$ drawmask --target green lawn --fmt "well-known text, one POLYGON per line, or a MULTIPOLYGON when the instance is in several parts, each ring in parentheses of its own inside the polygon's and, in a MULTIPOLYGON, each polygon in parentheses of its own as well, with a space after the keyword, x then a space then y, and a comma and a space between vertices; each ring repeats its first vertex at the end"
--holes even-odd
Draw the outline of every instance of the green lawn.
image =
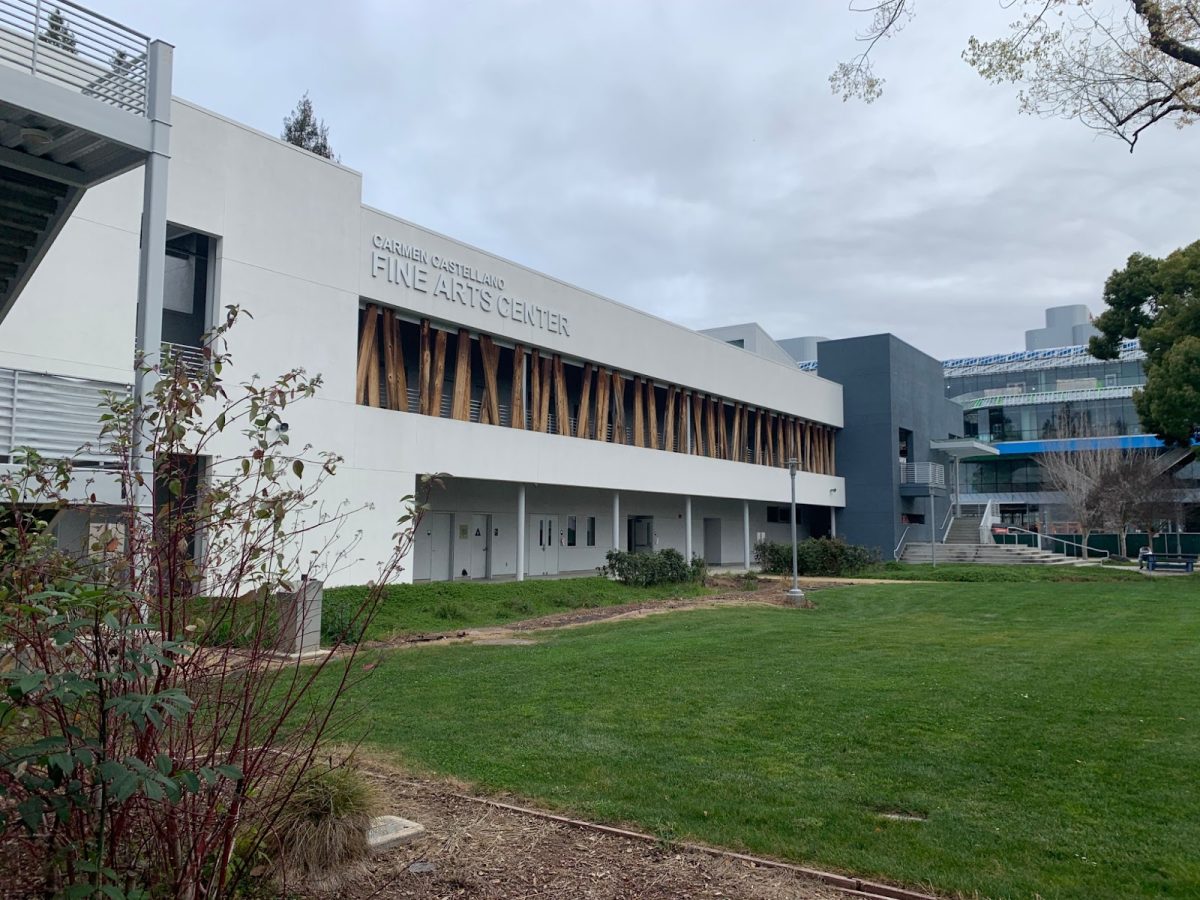
POLYGON ((998 897, 1189 897, 1200 896, 1200 716, 1195 707, 1200 684, 1200 593, 1193 578, 1116 583, 889 585, 840 588, 818 593, 816 611, 767 608, 704 610, 542 634, 536 646, 457 646, 390 652, 354 691, 368 742, 415 765, 602 820, 900 882, 998 897), (881 810, 927 815, 924 822, 890 822, 881 810))
MULTIPOLYGON (((712 591, 694 583, 675 584, 643 588, 629 586, 598 577, 499 583, 444 582, 390 586, 377 614, 366 633, 366 640, 384 640, 398 635, 437 632, 502 624, 572 609, 617 605, 644 600, 699 596, 712 591)), ((338 622, 339 611, 360 606, 367 591, 365 587, 327 588, 324 593, 324 624, 326 631, 338 622)))
POLYGON ((891 580, 920 580, 954 582, 1115 582, 1137 585, 1144 576, 1138 573, 1136 567, 1112 565, 1102 566, 1054 566, 1034 565, 1004 566, 965 564, 916 564, 889 562, 875 565, 860 573, 860 577, 881 578, 891 580))

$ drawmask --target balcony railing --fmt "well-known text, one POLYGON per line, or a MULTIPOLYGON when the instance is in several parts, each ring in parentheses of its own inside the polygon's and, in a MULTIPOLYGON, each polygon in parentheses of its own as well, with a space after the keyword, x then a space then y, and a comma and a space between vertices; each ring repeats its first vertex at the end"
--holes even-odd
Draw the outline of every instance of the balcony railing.
POLYGON ((915 463, 900 463, 900 484, 915 484, 939 486, 944 487, 946 483, 945 476, 945 469, 942 464, 927 462, 919 462, 915 463))
POLYGON ((145 116, 149 76, 147 62, 150 38, 68 0, 0 0, 0 63, 21 69, 135 115, 145 116))
POLYGON ((208 366, 208 360, 203 348, 168 342, 162 342, 161 349, 164 369, 172 367, 177 364, 181 364, 189 376, 197 377, 203 374, 208 366))

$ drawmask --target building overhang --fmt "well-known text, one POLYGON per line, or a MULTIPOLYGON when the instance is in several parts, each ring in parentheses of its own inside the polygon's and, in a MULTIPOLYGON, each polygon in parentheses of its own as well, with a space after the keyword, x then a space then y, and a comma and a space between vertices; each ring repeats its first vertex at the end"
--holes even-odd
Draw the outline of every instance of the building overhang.
POLYGON ((953 439, 930 440, 930 449, 941 452, 954 459, 961 459, 980 456, 997 455, 1001 452, 995 445, 969 438, 955 438, 953 439))

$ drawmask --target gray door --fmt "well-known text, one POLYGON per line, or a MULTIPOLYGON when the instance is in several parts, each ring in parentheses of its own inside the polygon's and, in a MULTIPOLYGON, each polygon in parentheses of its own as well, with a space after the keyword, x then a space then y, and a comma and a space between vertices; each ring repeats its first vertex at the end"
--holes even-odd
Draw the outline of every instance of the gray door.
POLYGON ((424 515, 420 524, 423 552, 416 555, 414 571, 414 578, 419 580, 444 581, 450 579, 451 551, 451 514, 432 512, 424 515))
POLYGON ((478 514, 470 515, 468 543, 469 547, 467 565, 469 579, 484 579, 490 576, 489 566, 490 536, 491 529, 490 522, 490 516, 478 514))
POLYGON ((719 565, 722 561, 722 520, 718 518, 706 518, 703 521, 704 559, 708 565, 719 565))

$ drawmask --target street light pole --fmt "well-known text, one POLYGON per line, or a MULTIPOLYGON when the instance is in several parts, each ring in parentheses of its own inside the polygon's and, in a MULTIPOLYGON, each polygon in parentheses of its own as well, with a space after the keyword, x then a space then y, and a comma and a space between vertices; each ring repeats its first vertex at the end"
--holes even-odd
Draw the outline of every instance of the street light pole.
POLYGON ((806 597, 798 584, 798 554, 795 485, 795 480, 799 461, 795 458, 790 458, 787 463, 790 475, 791 495, 791 514, 790 518, 791 526, 792 556, 792 586, 786 596, 793 605, 802 605, 806 597))

